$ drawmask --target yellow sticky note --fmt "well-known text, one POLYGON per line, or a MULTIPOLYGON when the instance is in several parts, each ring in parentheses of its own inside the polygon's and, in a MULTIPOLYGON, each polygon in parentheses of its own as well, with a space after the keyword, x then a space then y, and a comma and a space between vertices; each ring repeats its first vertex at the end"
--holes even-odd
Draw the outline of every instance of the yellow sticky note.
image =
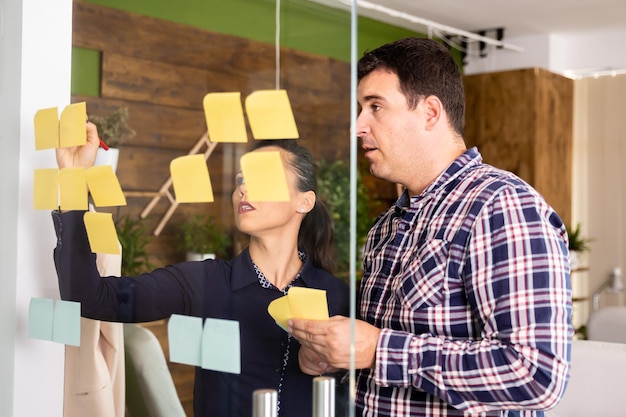
POLYGON ((292 317, 297 318, 304 318, 314 320, 328 320, 329 316, 326 295, 326 291, 324 290, 300 287, 291 287, 288 292, 290 306, 292 317))
POLYGON ((245 102, 246 110, 252 133, 254 138, 258 140, 267 139, 297 139, 299 135, 290 103, 286 90, 260 90, 252 93, 246 98, 245 102))
POLYGON ((34 174, 34 209, 39 210, 53 210, 58 209, 59 171, 55 168, 53 169, 35 169, 34 174))
POLYGON ((271 302, 268 307, 268 312, 280 327, 287 330, 287 321, 292 318, 300 318, 312 320, 328 320, 329 316, 326 295, 326 291, 322 290, 302 287, 291 287, 286 295, 271 302))
POLYGON ((292 317, 289 302, 288 296, 283 296, 271 302, 268 306, 268 312, 280 327, 287 331, 287 321, 292 317))
POLYGON ((41 109, 37 111, 34 117, 34 126, 35 146, 36 150, 53 149, 59 147, 59 131, 58 108, 54 106, 53 108, 41 109))
POLYGON ((245 154, 241 157, 240 163, 243 176, 246 184, 246 188, 249 201, 289 201, 289 193, 281 156, 279 151, 256 151, 245 154))
POLYGON ((95 253, 120 254, 120 247, 111 213, 106 213, 86 212, 84 216, 84 221, 88 236, 91 251, 95 253))
POLYGON ((118 180, 113 170, 111 165, 105 165, 90 167, 86 172, 86 181, 96 206, 100 207, 115 206, 123 206, 127 204, 126 200, 118 180))
POLYGON ((176 201, 180 203, 213 202, 214 198, 209 174, 204 155, 199 154, 180 157, 171 161, 170 166, 170 170, 172 178, 176 201))
POLYGON ((60 208, 63 210, 88 210, 87 186, 84 168, 65 168, 60 170, 59 175, 60 201, 60 208))
POLYGON ((212 142, 227 142, 244 143, 248 141, 244 116, 239 92, 223 92, 221 93, 210 93, 205 96, 203 100, 203 104, 209 137, 212 142))
POLYGON ((86 107, 86 102, 82 102, 69 105, 65 107, 61 114, 59 123, 60 139, 59 147, 80 146, 86 144, 86 122, 87 118, 86 107))

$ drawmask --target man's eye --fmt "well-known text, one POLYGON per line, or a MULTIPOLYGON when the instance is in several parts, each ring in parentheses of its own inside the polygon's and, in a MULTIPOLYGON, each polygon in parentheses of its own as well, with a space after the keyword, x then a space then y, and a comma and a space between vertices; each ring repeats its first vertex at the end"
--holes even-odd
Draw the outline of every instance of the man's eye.
POLYGON ((372 108, 374 112, 379 111, 381 108, 381 106, 377 105, 372 105, 372 108))

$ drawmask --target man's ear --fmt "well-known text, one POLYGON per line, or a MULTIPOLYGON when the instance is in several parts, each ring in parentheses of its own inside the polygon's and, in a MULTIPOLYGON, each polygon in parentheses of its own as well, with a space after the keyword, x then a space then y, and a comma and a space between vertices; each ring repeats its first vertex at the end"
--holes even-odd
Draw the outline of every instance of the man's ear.
POLYGON ((301 197, 300 202, 298 206, 298 211, 302 213, 307 213, 311 211, 315 205, 316 199, 316 194, 312 191, 306 191, 308 192, 301 193, 301 197))
POLYGON ((439 122, 443 116, 444 110, 443 106, 440 100, 437 96, 432 95, 427 97, 423 101, 423 105, 425 121, 425 128, 428 130, 432 130, 439 122))

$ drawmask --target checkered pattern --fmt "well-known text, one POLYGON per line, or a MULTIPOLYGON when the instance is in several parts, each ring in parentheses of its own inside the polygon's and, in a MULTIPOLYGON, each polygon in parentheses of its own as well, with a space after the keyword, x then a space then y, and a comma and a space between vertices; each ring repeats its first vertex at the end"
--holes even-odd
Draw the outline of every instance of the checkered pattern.
POLYGON ((561 398, 569 372, 569 354, 571 338, 571 291, 566 232, 561 220, 537 192, 516 176, 482 163, 482 158, 476 149, 470 149, 457 159, 421 195, 409 198, 406 192, 396 204, 379 218, 370 232, 365 249, 360 313, 363 319, 383 330, 378 342, 375 369, 361 371, 357 383, 357 416, 544 416, 542 410, 552 406, 561 398))

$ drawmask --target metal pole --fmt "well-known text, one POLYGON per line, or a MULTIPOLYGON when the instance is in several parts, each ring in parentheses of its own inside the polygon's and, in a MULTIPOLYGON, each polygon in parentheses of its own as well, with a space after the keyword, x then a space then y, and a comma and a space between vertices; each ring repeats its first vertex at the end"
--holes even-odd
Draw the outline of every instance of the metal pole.
POLYGON ((335 417, 335 379, 332 377, 317 377, 313 379, 313 417, 335 417))
POLYGON ((277 417, 277 391, 272 389, 260 389, 253 392, 253 417, 277 417))

